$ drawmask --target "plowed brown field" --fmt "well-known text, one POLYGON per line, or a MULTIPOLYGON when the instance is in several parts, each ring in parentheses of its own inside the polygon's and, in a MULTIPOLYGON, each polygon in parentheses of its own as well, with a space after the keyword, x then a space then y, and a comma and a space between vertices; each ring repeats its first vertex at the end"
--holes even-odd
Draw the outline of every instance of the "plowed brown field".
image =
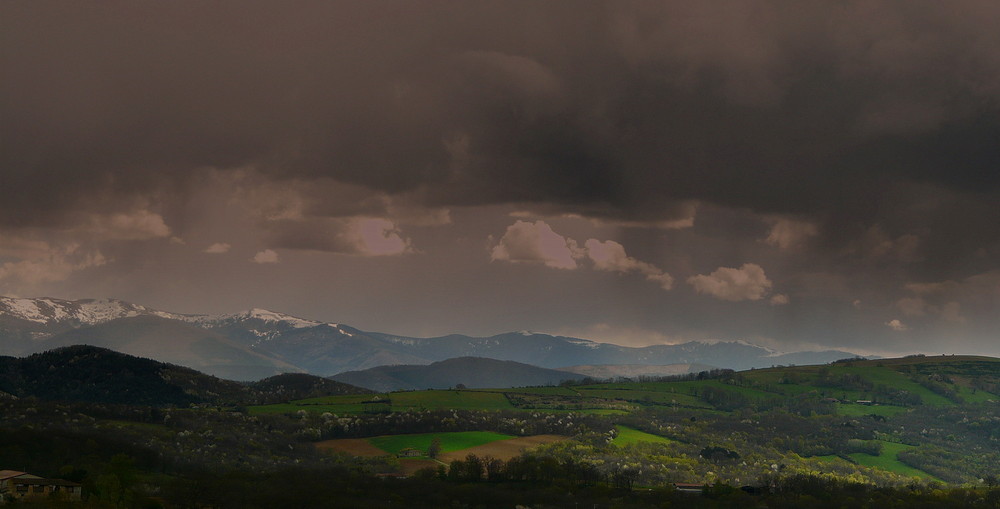
POLYGON ((319 450, 334 452, 342 452, 356 456, 367 457, 385 456, 389 454, 368 442, 367 439, 334 439, 316 443, 315 445, 319 450))
POLYGON ((475 447, 439 454, 438 460, 447 463, 455 459, 463 460, 470 453, 480 457, 489 456, 506 461, 521 454, 523 450, 532 448, 541 445, 565 440, 569 437, 555 435, 537 435, 533 436, 522 437, 506 440, 497 441, 475 447))

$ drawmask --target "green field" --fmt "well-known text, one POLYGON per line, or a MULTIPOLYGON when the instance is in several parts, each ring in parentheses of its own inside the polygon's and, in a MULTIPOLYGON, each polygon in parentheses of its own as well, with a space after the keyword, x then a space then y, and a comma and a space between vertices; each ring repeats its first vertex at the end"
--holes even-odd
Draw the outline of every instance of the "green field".
POLYGON ((373 445, 391 454, 396 454, 405 449, 416 449, 425 453, 435 438, 441 439, 441 452, 457 451, 501 440, 515 438, 514 436, 491 432, 472 431, 474 432, 456 432, 392 435, 373 437, 367 440, 373 445))
POLYGON ((302 410, 318 413, 328 412, 339 415, 344 414, 357 414, 362 413, 364 409, 361 403, 372 399, 374 395, 368 394, 361 395, 341 395, 299 400, 288 403, 252 406, 247 409, 252 415, 293 413, 302 410))
POLYGON ((929 390, 908 378, 905 374, 894 370, 876 366, 865 366, 851 367, 831 366, 831 374, 843 374, 848 373, 857 374, 877 385, 883 385, 897 389, 901 389, 920 396, 925 405, 949 405, 953 404, 950 400, 929 390))
POLYGON ((877 468, 893 472, 902 475, 927 479, 935 479, 933 476, 921 470, 909 466, 899 461, 897 456, 899 452, 916 447, 915 446, 883 441, 879 441, 883 447, 881 454, 878 457, 863 453, 853 453, 848 456, 860 465, 877 468))
POLYGON ((512 409, 513 407, 502 393, 495 393, 472 391, 444 390, 430 390, 428 391, 398 392, 390 394, 393 410, 402 410, 410 408, 417 409, 474 409, 485 410, 512 409))
MULTIPOLYGON (((313 413, 329 412, 338 415, 360 414, 374 409, 362 402, 376 398, 388 398, 392 403, 377 410, 402 411, 420 409, 515 410, 535 412, 564 413, 571 412, 604 415, 627 413, 646 407, 676 407, 709 411, 715 408, 706 399, 725 411, 735 408, 733 400, 719 396, 718 390, 744 399, 735 399, 735 405, 773 405, 785 397, 834 398, 844 401, 879 398, 873 389, 881 386, 918 395, 924 405, 941 406, 955 404, 914 381, 911 377, 934 368, 954 376, 955 383, 948 384, 965 402, 980 403, 1000 399, 997 395, 969 387, 968 377, 983 372, 989 381, 999 363, 975 358, 948 357, 845 362, 822 366, 797 366, 744 371, 736 375, 737 385, 717 379, 655 382, 617 382, 581 386, 535 387, 508 389, 438 390, 396 392, 379 395, 350 395, 305 399, 282 404, 249 407, 251 414, 276 414, 293 413, 304 410, 313 413), (856 375, 871 383, 873 390, 855 390, 814 385, 823 373, 834 379, 848 375, 856 375), (710 398, 706 397, 706 389, 716 389, 710 398)), ((887 405, 862 405, 839 403, 836 412, 846 416, 878 415, 884 417, 893 417, 907 411, 907 407, 887 405)))
POLYGON ((248 408, 251 414, 277 414, 292 413, 302 410, 315 413, 329 412, 335 414, 359 414, 365 411, 364 401, 369 401, 377 397, 391 401, 390 410, 395 411, 404 411, 412 409, 468 409, 485 410, 514 409, 502 392, 493 392, 445 390, 422 391, 397 392, 379 395, 354 395, 332 396, 299 400, 290 403, 254 406, 248 408))
POLYGON ((849 404, 838 403, 836 406, 838 415, 855 416, 877 415, 885 417, 891 417, 907 411, 906 407, 883 405, 871 405, 849 404))
POLYGON ((673 440, 660 436, 647 433, 628 427, 617 425, 616 428, 618 432, 617 436, 611 441, 612 445, 622 447, 638 443, 658 443, 665 444, 672 443, 673 440))
POLYGON ((580 397, 589 398, 618 399, 641 404, 674 405, 703 408, 712 408, 711 406, 694 396, 682 393, 657 391, 615 389, 609 389, 594 387, 580 389, 580 397))

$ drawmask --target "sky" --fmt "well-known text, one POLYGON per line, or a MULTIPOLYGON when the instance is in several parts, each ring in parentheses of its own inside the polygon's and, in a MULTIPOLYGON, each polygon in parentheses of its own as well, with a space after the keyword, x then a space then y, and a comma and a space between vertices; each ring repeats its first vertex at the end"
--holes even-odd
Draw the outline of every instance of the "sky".
POLYGON ((180 313, 229 313, 255 307, 377 331, 416 336, 533 330, 632 346, 700 341, 742 340, 785 351, 836 348, 865 354, 970 353, 1000 356, 1000 21, 1000 4, 994 1, 476 2, 392 1, 0 2, 0 296, 118 299, 180 313))

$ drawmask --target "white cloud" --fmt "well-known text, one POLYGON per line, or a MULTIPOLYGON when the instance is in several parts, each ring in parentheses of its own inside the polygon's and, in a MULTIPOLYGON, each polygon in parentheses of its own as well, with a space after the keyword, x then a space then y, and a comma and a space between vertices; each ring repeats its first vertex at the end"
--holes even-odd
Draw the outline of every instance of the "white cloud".
POLYGON ((267 231, 266 244, 272 248, 319 251, 360 256, 380 256, 395 255, 412 252, 410 242, 391 220, 378 217, 352 217, 350 218, 311 218, 274 220, 266 223, 267 231))
POLYGON ((774 294, 770 300, 770 304, 775 306, 780 305, 784 305, 789 304, 790 300, 788 296, 784 294, 774 294))
POLYGON ((668 291, 672 287, 673 277, 653 265, 628 256, 624 248, 621 244, 611 240, 602 242, 596 239, 588 239, 585 243, 585 247, 588 258, 593 262, 594 268, 598 270, 623 273, 636 272, 643 274, 649 280, 655 282, 668 291))
POLYGON ((541 263, 549 267, 561 269, 578 269, 577 259, 582 255, 575 241, 562 236, 553 231, 548 224, 540 220, 533 223, 519 220, 509 226, 497 245, 491 250, 491 260, 497 260, 508 261, 514 263, 541 263))
POLYGON ((166 224, 162 216, 143 209, 131 212, 106 215, 94 215, 90 217, 90 221, 86 228, 88 232, 108 239, 131 240, 142 240, 170 236, 170 229, 166 224))
POLYGON ((566 212, 563 206, 551 204, 542 204, 536 203, 510 213, 511 217, 522 219, 540 218, 545 219, 565 219, 569 218, 584 220, 599 228, 634 228, 683 229, 693 227, 700 203, 694 199, 670 203, 661 203, 658 212, 663 214, 666 218, 652 219, 632 219, 612 218, 613 214, 604 214, 591 210, 589 215, 585 215, 575 212, 566 212))
POLYGON ((259 252, 253 257, 252 261, 259 264, 278 263, 279 261, 279 257, 278 253, 270 249, 266 249, 259 252))
POLYGON ((205 253, 214 254, 220 254, 227 253, 231 249, 231 245, 223 242, 215 243, 204 250, 205 253))
POLYGON ((613 240, 602 241, 591 238, 581 248, 575 240, 556 233, 548 224, 541 220, 533 222, 517 220, 513 225, 509 226, 501 239, 491 250, 491 259, 519 263, 539 263, 553 268, 573 270, 582 267, 577 260, 589 259, 594 270, 625 274, 630 273, 639 273, 666 290, 672 289, 673 277, 656 266, 628 256, 623 245, 613 240))
POLYGON ((894 319, 884 323, 893 330, 901 332, 901 331, 905 331, 909 329, 904 323, 897 319, 894 319))
POLYGON ((6 238, 0 248, 0 255, 12 255, 18 260, 3 263, 0 267, 0 280, 17 282, 29 285, 67 280, 74 272, 104 265, 109 262, 99 250, 84 248, 80 243, 52 244, 44 241, 6 238))
POLYGON ((410 246, 409 241, 401 236, 401 232, 391 221, 381 218, 358 218, 351 221, 346 237, 356 249, 356 253, 371 256, 380 256, 401 254, 407 252, 410 246))
POLYGON ((690 277, 687 281, 697 292, 711 295, 722 300, 732 301, 753 300, 760 300, 767 294, 772 286, 772 282, 768 279, 760 266, 752 263, 745 263, 738 269, 734 268, 722 267, 708 275, 698 275, 690 277))
POLYGON ((767 238, 763 239, 765 243, 783 249, 791 249, 800 247, 807 243, 810 238, 818 235, 818 227, 814 224, 810 222, 792 219, 782 218, 771 219, 772 227, 767 238))

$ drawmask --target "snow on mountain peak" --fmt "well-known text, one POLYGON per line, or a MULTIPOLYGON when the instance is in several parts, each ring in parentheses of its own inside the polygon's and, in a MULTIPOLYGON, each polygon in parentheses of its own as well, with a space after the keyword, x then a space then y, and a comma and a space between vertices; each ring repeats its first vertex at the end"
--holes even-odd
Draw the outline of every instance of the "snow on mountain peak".
POLYGON ((255 319, 267 322, 278 322, 285 323, 294 328, 304 328, 313 327, 323 324, 320 322, 304 319, 260 308, 254 308, 245 312, 235 315, 238 317, 246 319, 255 319))
POLYGON ((43 324, 49 323, 74 322, 90 325, 106 322, 111 320, 148 314, 160 314, 147 308, 114 299, 87 299, 74 301, 50 298, 22 298, 0 297, 0 312, 16 318, 43 324))

